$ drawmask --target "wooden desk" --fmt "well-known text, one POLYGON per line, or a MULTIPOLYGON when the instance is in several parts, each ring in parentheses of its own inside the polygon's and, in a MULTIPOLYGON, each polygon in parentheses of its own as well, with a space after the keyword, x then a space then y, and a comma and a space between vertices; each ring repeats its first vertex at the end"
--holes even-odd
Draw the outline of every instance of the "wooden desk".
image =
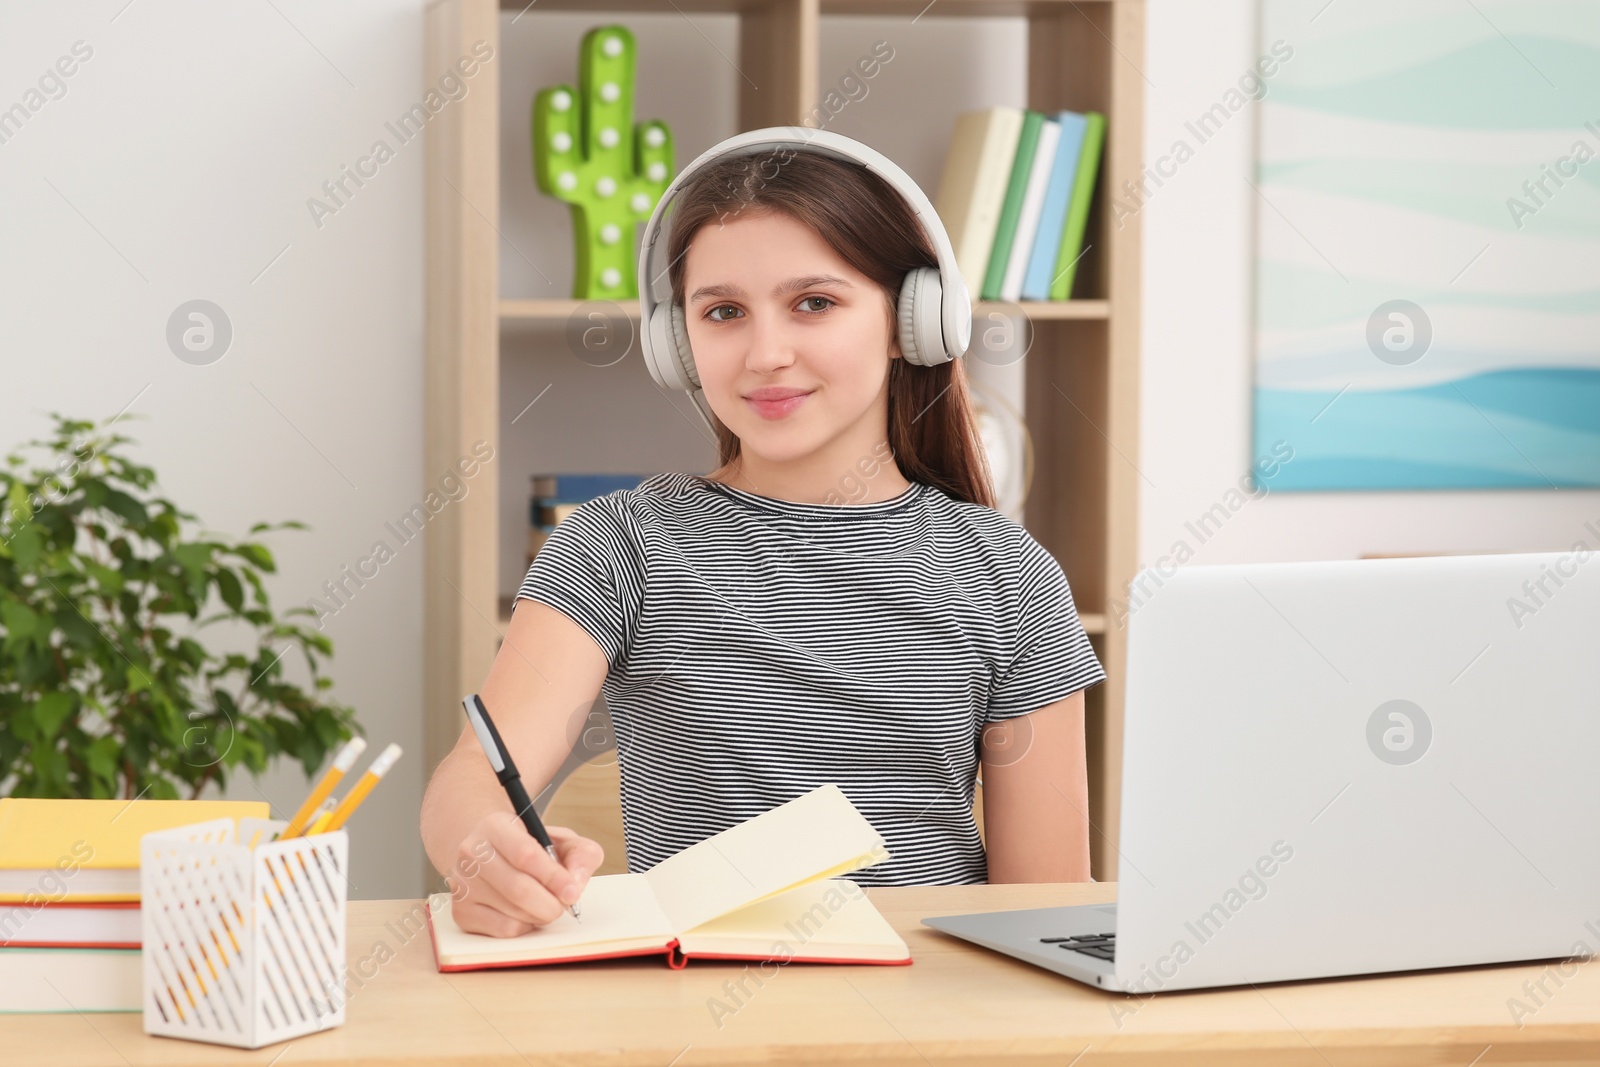
POLYGON ((1333 1067, 1403 1064, 1590 1064, 1600 1061, 1600 960, 1577 965, 1519 1030, 1507 1005, 1545 972, 1545 965, 1505 965, 1364 979, 1337 979, 1226 990, 1161 994, 1145 1001, 1095 990, 920 926, 923 915, 1112 901, 1115 884, 869 888, 869 896, 913 948, 912 966, 766 965, 696 960, 674 972, 661 960, 626 960, 444 975, 436 973, 426 931, 408 937, 402 922, 422 914, 420 901, 366 901, 351 903, 349 1019, 342 1027, 252 1052, 143 1035, 139 1015, 0 1016, 0 1064, 56 1067, 233 1064, 319 1065, 410 1064, 604 1064, 690 1067, 706 1064, 864 1061, 896 1065, 1009 1063, 1085 1067, 1103 1064, 1298 1065, 1333 1067), (708 1005, 716 998, 734 1010, 716 1022, 708 1005), (732 984, 745 976, 748 995, 735 1000, 732 984))

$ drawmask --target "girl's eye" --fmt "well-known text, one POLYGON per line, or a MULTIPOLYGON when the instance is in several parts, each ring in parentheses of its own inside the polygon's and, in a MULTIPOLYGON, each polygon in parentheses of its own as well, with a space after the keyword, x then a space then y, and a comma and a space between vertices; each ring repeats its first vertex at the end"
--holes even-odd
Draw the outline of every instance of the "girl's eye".
MULTIPOLYGON (((836 303, 830 298, 823 296, 810 296, 802 299, 800 306, 809 314, 818 315, 826 313, 836 303), (821 307, 807 307, 812 301, 818 301, 827 306, 821 307)), ((718 305, 708 309, 706 316, 715 322, 723 322, 730 321, 729 317, 717 315, 718 312, 726 310, 743 313, 733 305, 718 305)))

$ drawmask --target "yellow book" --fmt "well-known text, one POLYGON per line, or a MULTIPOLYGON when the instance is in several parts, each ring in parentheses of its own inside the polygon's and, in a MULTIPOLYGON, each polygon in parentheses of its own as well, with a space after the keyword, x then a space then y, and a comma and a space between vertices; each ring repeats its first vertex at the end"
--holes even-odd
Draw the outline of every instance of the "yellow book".
POLYGON ((428 917, 439 971, 570 962, 626 956, 664 955, 669 966, 682 969, 689 959, 742 959, 844 963, 911 964, 910 949, 856 883, 838 876, 888 859, 884 841, 836 785, 830 783, 698 843, 661 862, 646 873, 593 876, 583 891, 581 923, 569 913, 522 936, 502 938, 465 932, 452 920, 450 893, 430 896, 428 917))
POLYGON ((0 902, 38 904, 66 901, 135 901, 139 899, 140 838, 146 833, 219 818, 270 818, 270 807, 265 801, 111 800, 49 799, 0 797, 0 902))

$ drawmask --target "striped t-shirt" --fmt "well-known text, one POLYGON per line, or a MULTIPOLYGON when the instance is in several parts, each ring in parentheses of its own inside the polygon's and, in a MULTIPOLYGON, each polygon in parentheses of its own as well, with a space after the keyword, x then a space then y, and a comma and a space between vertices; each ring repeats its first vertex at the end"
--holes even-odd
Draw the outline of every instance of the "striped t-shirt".
POLYGON ((517 595, 551 605, 587 631, 609 659, 602 691, 615 727, 628 872, 640 873, 688 846, 832 781, 883 837, 891 858, 845 876, 862 885, 972 884, 987 882, 986 856, 972 812, 983 724, 1026 714, 1104 680, 1060 565, 1022 526, 994 509, 957 500, 935 486, 916 482, 894 499, 861 505, 796 503, 761 496, 693 475, 670 472, 580 505, 557 526, 534 559, 517 595))

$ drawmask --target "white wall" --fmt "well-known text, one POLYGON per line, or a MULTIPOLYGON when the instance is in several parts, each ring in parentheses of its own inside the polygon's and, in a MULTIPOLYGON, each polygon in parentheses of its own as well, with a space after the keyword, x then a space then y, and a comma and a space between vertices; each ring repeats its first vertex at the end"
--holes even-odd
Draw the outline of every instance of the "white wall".
MULTIPOLYGON (((1251 467, 1251 258, 1255 195, 1250 186, 1256 111, 1248 104, 1148 199, 1143 211, 1143 267, 1140 564, 1151 565, 1182 540, 1195 552, 1193 563, 1352 558, 1371 553, 1564 550, 1586 535, 1584 522, 1600 519, 1600 491, 1553 490, 1279 493, 1246 502, 1204 543, 1184 526, 1218 503, 1251 467)), ((1255 38, 1254 0, 1224 0, 1200 5, 1184 0, 1148 0, 1145 154, 1147 161, 1171 152, 1176 140, 1197 143, 1183 126, 1214 104, 1260 54, 1255 38)), ((1341 9, 1333 4, 1317 19, 1317 29, 1336 29, 1341 9)))
MULTIPOLYGON (((306 201, 386 134, 382 125, 421 97, 421 9, 417 0, 362 0, 331 6, 291 0, 245 5, 114 0, 78 5, 8 3, 0 20, 0 109, 11 106, 80 39, 93 54, 0 150, 0 447, 8 449, 46 431, 48 410, 101 420, 129 407, 119 429, 138 440, 132 455, 157 470, 162 493, 201 518, 206 528, 239 537, 256 521, 302 519, 314 529, 272 536, 281 571, 269 584, 277 609, 304 603, 385 535, 383 523, 410 508, 440 473, 421 470, 422 156, 419 140, 403 147, 337 214, 314 224, 306 201), (217 302, 233 322, 233 344, 220 360, 205 367, 182 363, 166 345, 166 319, 179 304, 197 297, 217 302)), ((413 541, 326 624, 335 645, 335 698, 355 707, 374 749, 398 740, 407 754, 351 824, 353 896, 413 896, 423 889, 417 813, 421 787, 421 546, 413 541)), ((307 786, 297 765, 284 764, 256 785, 242 772, 229 792, 234 798, 268 797, 279 813, 298 804, 307 786)))

